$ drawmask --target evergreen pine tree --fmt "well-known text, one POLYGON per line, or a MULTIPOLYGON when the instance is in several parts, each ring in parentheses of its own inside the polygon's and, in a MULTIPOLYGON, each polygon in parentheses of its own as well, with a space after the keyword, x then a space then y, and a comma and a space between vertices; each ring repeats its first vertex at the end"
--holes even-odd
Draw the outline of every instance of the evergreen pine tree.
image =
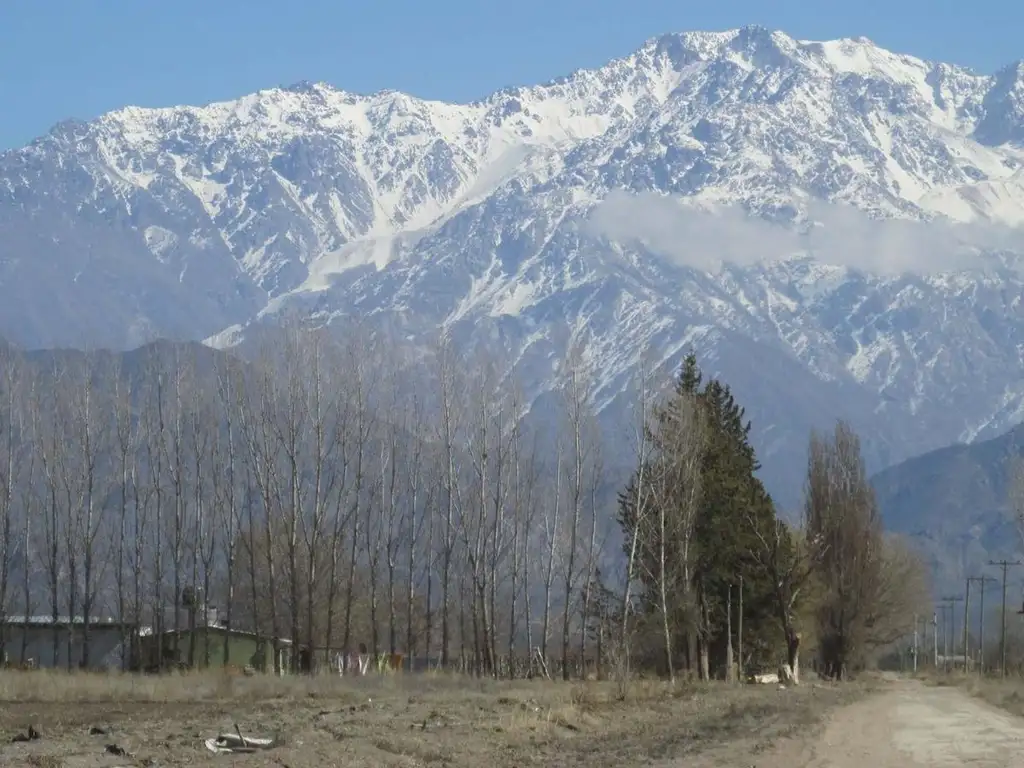
MULTIPOLYGON (((744 587, 744 650, 763 663, 776 658, 780 636, 775 618, 772 587, 753 555, 758 544, 755 531, 777 524, 773 501, 755 474, 760 467, 749 439, 751 425, 743 409, 735 400, 728 385, 713 378, 706 381, 692 353, 684 361, 676 382, 674 397, 694 397, 702 414, 704 441, 700 472, 700 493, 690 551, 691 605, 678 604, 675 613, 676 638, 673 647, 685 653, 688 668, 695 673, 703 659, 714 675, 723 672, 726 664, 726 607, 729 588, 736 589, 742 576, 744 587)), ((636 522, 638 470, 619 497, 619 520, 629 545, 636 522)), ((638 567, 636 577, 642 584, 641 604, 646 611, 657 610, 651 598, 656 589, 651 577, 652 567, 638 567)), ((638 555, 641 561, 659 551, 658 531, 655 526, 643 525, 640 531, 641 546, 638 555)), ((666 550, 674 558, 681 558, 679 542, 666 542, 666 550)), ((657 451, 651 465, 644 470, 648 478, 657 474, 657 451)), ((647 507, 657 504, 657 499, 641 497, 647 507)), ((665 418, 666 409, 661 409, 654 418, 665 418)), ((731 623, 735 631, 738 624, 735 614, 731 623)), ((739 609, 734 599, 733 610, 739 609)))

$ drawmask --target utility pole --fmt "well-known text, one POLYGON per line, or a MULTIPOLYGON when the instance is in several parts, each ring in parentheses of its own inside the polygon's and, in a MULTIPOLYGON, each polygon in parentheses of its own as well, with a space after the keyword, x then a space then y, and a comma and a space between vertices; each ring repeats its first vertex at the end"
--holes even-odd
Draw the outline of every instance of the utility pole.
MULTIPOLYGON (((954 609, 954 604, 964 599, 963 596, 949 596, 941 598, 941 602, 946 603, 943 607, 944 611, 944 622, 945 620, 945 609, 948 608, 950 618, 948 626, 948 630, 944 628, 944 648, 946 644, 947 633, 951 642, 948 646, 955 656, 954 609)), ((946 669, 948 664, 949 653, 944 650, 944 669, 946 669)))
POLYGON ((1000 561, 990 561, 988 565, 993 565, 1001 567, 1002 571, 1002 600, 1001 623, 1000 655, 1001 659, 1001 676, 1005 678, 1006 672, 1006 608, 1007 568, 1023 565, 1020 561, 1011 561, 1002 560, 1000 561))
POLYGON ((970 592, 971 583, 973 579, 969 577, 966 580, 966 586, 964 604, 963 641, 964 673, 968 673, 969 643, 969 614, 970 592))
POLYGON ((938 644, 937 640, 938 630, 938 622, 937 613, 933 611, 933 618, 932 622, 933 628, 933 666, 937 672, 938 667, 938 644))
POLYGON ((984 642, 985 636, 984 632, 985 628, 985 593, 987 583, 992 583, 998 580, 986 575, 978 577, 972 577, 970 581, 979 583, 980 592, 979 599, 980 603, 979 608, 979 633, 978 638, 979 644, 978 663, 979 675, 984 675, 984 660, 985 646, 984 642))

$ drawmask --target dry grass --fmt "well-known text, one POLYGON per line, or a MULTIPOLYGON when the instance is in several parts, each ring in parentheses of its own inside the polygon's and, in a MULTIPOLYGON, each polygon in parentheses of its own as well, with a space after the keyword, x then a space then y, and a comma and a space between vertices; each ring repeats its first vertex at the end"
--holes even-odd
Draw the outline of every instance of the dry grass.
POLYGON ((622 696, 614 683, 584 682, 567 684, 536 681, 503 682, 444 675, 369 677, 359 679, 246 677, 207 673, 147 677, 41 672, 0 672, 0 727, 6 740, 32 723, 44 733, 40 741, 0 747, 2 763, 9 755, 16 763, 46 766, 107 766, 104 744, 114 742, 132 752, 132 762, 156 761, 159 765, 223 765, 226 759, 205 751, 201 740, 238 726, 246 733, 283 736, 284 744, 265 753, 237 758, 248 766, 281 765, 298 766, 512 766, 629 765, 701 755, 719 755, 722 765, 738 765, 776 739, 817 723, 829 709, 864 694, 870 685, 807 685, 782 691, 773 686, 671 685, 657 681, 637 681, 622 696), (108 735, 89 735, 90 726, 102 726, 108 735))
POLYGON ((1017 676, 1010 676, 1006 678, 992 677, 982 677, 976 674, 965 674, 961 672, 944 674, 931 674, 921 675, 922 679, 935 685, 944 686, 957 686, 973 696, 1001 709, 1017 715, 1024 716, 1024 678, 1017 676))
MULTIPOLYGON (((29 702, 75 702, 90 703, 113 702, 156 702, 163 703, 217 701, 240 699, 255 701, 291 700, 329 696, 334 697, 369 689, 390 690, 401 684, 395 676, 378 676, 363 678, 356 687, 353 681, 325 676, 318 677, 257 675, 250 677, 220 671, 173 673, 161 675, 143 675, 115 673, 66 672, 51 670, 32 671, 0 671, 0 703, 29 702)), ((447 682, 439 677, 425 676, 431 684, 443 685, 447 682)))

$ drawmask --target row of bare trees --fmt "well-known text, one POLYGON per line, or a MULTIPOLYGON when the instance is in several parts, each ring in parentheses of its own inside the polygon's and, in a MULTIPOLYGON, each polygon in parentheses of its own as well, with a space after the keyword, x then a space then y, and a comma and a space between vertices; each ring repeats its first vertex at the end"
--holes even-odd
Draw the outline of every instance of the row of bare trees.
MULTIPOLYGON (((28 355, 0 349, 0 612, 50 616, 54 647, 67 642, 66 659, 96 665, 90 629, 97 617, 118 617, 128 643, 132 626, 151 625, 156 633, 196 627, 215 605, 224 624, 264 637, 278 666, 285 637, 323 663, 331 653, 361 646, 491 675, 510 674, 506 659, 558 659, 564 678, 587 656, 629 678, 635 657, 674 678, 680 668, 704 678, 739 667, 783 657, 795 676, 803 625, 813 626, 822 666, 836 676, 902 628, 900 613, 917 598, 920 569, 915 559, 883 534, 854 433, 841 423, 832 437, 811 436, 804 524, 785 524, 760 482, 743 412, 722 383, 703 379, 691 355, 671 393, 656 365, 641 364, 635 375, 632 440, 637 470, 619 497, 618 532, 601 449, 623 436, 600 435, 594 405, 596 379, 583 343, 574 343, 558 370, 549 412, 523 418, 531 408, 512 371, 441 340, 428 360, 417 359, 358 326, 331 333, 288 323, 245 360, 196 345, 154 344, 126 355, 68 352, 28 355), (62 615, 83 617, 82 647, 74 654, 72 634, 58 631, 62 615)), ((211 647, 192 632, 173 632, 174 656, 180 663, 209 664, 211 647)), ((235 664, 230 645, 225 634, 221 660, 235 664)), ((0 623, 0 648, 10 649, 6 623, 0 623)))
MULTIPOLYGON (((322 654, 366 644, 374 653, 389 650, 497 675, 499 660, 539 648, 543 657, 560 655, 564 676, 588 650, 587 614, 607 533, 599 516, 600 450, 592 404, 593 382, 580 344, 560 366, 556 414, 545 431, 526 428, 527 404, 514 376, 483 357, 469 361, 443 339, 425 370, 360 328, 334 335, 289 324, 247 362, 202 347, 156 344, 127 355, 63 353, 30 356, 3 350, 0 404, 0 607, 4 614, 44 614, 54 620, 53 644, 73 640, 56 628, 62 616, 82 616, 85 633, 78 656, 86 666, 97 662, 89 629, 98 617, 116 617, 129 625, 152 625, 156 632, 193 626, 214 605, 228 626, 255 631, 275 647, 282 637, 322 654)), ((194 633, 174 633, 180 660, 202 664, 194 633)), ((233 658, 225 638, 224 662, 247 663, 233 658)))

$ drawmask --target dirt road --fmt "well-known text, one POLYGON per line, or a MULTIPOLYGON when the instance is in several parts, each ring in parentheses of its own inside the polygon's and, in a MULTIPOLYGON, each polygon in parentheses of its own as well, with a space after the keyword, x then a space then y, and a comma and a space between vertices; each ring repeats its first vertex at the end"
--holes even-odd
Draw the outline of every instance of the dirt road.
POLYGON ((957 766, 1024 766, 1024 720, 990 707, 953 687, 932 687, 913 681, 890 681, 884 692, 836 711, 829 719, 824 729, 813 738, 783 742, 764 755, 752 756, 748 764, 760 768, 889 768, 908 766, 948 767, 957 766))

